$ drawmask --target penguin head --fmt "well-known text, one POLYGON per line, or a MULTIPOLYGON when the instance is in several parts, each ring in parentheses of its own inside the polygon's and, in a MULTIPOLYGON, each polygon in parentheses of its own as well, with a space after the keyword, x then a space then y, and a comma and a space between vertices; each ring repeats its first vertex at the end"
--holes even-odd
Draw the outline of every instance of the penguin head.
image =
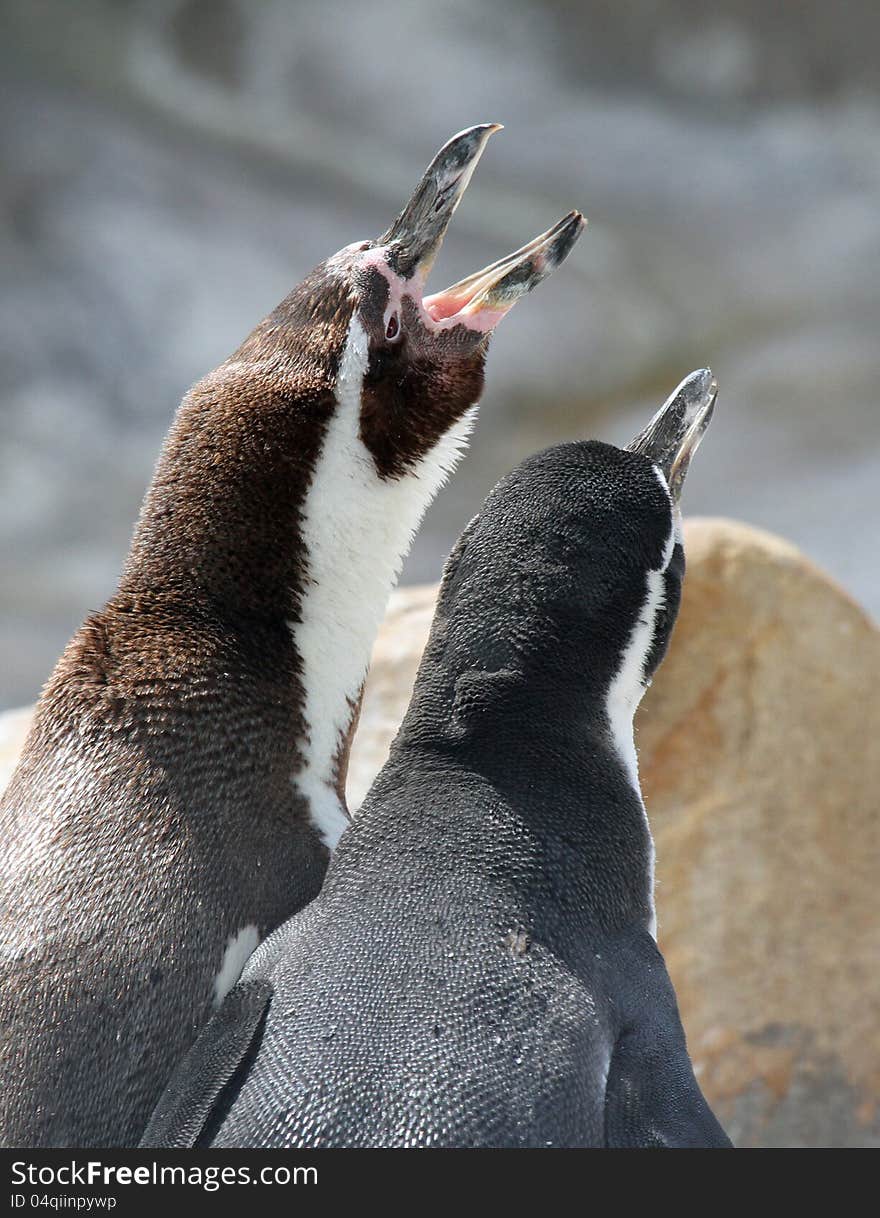
POLYGON ((454 136, 435 156, 403 210, 383 236, 350 244, 319 265, 264 324, 259 340, 265 353, 265 339, 286 349, 294 360, 297 384, 318 393, 322 387, 360 394, 359 435, 382 479, 396 479, 414 471, 424 457, 481 397, 486 352, 493 329, 521 295, 525 295, 565 259, 584 227, 583 217, 574 211, 525 247, 442 291, 425 295, 426 280, 449 224, 490 136, 501 128, 496 124, 481 124, 454 136))
POLYGON ((482 391, 484 363, 492 330, 520 296, 525 295, 564 260, 583 229, 584 219, 574 211, 522 249, 439 292, 425 296, 426 281, 449 224, 490 136, 501 128, 496 124, 481 124, 457 134, 438 151, 400 215, 379 239, 349 246, 329 261, 334 271, 347 277, 355 301, 352 326, 363 333, 367 353, 361 399, 361 435, 381 477, 398 477, 411 470, 480 397, 482 391))
POLYGON ((717 389, 710 371, 694 372, 679 386, 641 434, 624 449, 596 441, 561 444, 529 458, 497 485, 452 552, 445 574, 428 664, 440 659, 454 690, 452 722, 469 731, 491 720, 490 708, 514 707, 521 722, 542 705, 553 719, 597 707, 629 721, 666 650, 679 607, 685 565, 678 503, 688 464, 711 418, 717 389))

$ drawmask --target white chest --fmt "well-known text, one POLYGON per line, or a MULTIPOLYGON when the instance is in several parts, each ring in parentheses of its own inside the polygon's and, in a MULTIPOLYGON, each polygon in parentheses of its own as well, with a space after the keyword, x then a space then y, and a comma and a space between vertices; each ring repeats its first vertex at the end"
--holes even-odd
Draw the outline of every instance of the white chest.
POLYGON ((301 622, 289 624, 302 662, 308 737, 304 765, 294 777, 295 785, 309 802, 312 820, 332 850, 349 822, 336 790, 337 763, 365 678, 372 646, 392 589, 424 511, 457 462, 473 424, 475 407, 437 443, 412 473, 395 480, 380 479, 370 454, 359 437, 361 389, 368 358, 368 338, 356 316, 352 321, 340 365, 337 386, 337 408, 330 423, 304 506, 302 528, 308 563, 308 577, 302 601, 301 622))

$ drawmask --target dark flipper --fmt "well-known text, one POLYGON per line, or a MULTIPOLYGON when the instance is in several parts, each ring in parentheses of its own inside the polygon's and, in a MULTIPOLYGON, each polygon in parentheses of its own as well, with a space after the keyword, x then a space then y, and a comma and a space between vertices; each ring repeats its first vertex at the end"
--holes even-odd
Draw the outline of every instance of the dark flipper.
POLYGON ((678 1038, 658 1036, 656 1026, 644 1033, 640 1030, 628 1032, 617 1042, 612 1059, 606 1089, 605 1120, 605 1145, 610 1148, 656 1147, 677 1148, 730 1148, 731 1144, 699 1089, 682 1039, 677 1043, 670 1043, 678 1038))
POLYGON ((193 1148, 226 1098, 225 1092, 249 1057, 265 1018, 273 992, 269 981, 258 979, 239 983, 229 993, 221 1006, 205 1026, 187 1055, 176 1069, 145 1130, 140 1145, 149 1148, 193 1148))
POLYGON ((618 981, 617 1006, 621 1016, 621 1026, 610 1063, 605 1096, 605 1147, 732 1148, 732 1144, 706 1102, 694 1075, 673 989, 662 956, 653 941, 643 934, 618 947, 618 981))

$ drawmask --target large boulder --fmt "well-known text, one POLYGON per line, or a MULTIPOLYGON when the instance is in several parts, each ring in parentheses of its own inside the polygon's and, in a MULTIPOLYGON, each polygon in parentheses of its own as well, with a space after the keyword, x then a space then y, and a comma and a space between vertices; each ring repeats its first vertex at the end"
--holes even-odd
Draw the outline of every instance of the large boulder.
MULTIPOLYGON (((880 926, 875 892, 880 851, 880 633, 859 607, 787 542, 730 520, 694 520, 685 524, 688 567, 682 610, 669 653, 637 716, 637 732, 643 788, 656 840, 660 939, 678 994, 691 1052, 704 1090, 737 1144, 757 1146, 851 1146, 880 1144, 880 926)), ((349 772, 349 802, 357 807, 383 761, 408 701, 433 612, 436 587, 408 587, 395 593, 378 640, 349 772)), ((23 738, 29 712, 0 716, 0 788, 23 738)))
MULTIPOLYGON (((685 525, 688 566, 682 609, 669 653, 637 716, 637 733, 643 789, 656 840, 660 940, 678 993, 690 1048, 703 1088, 739 1145, 792 1146, 872 1145, 880 1141, 880 920, 876 895, 880 840, 880 631, 838 587, 786 542, 737 522, 694 518, 685 525)), ((361 801, 404 713, 433 612, 435 587, 420 587, 396 592, 378 640, 350 770, 349 794, 354 807, 361 801)))

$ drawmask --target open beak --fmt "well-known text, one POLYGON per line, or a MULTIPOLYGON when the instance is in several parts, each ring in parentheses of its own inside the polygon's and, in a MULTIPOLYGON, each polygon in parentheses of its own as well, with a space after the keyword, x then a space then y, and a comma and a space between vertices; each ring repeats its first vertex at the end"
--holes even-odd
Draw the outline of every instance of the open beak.
POLYGON ((573 210, 546 232, 515 252, 444 290, 423 298, 423 307, 434 322, 450 325, 463 323, 476 330, 491 330, 520 297, 528 293, 562 263, 575 244, 586 223, 584 216, 573 210))
MULTIPOLYGON (((482 124, 469 128, 454 137, 435 155, 410 200, 389 230, 377 242, 388 249, 387 262, 400 277, 413 280, 419 294, 440 248, 445 232, 490 136, 503 128, 498 124, 482 124)), ((579 212, 573 210, 550 229, 515 252, 438 293, 421 299, 424 321, 434 329, 448 328, 462 323, 477 331, 490 331, 521 296, 532 290, 566 258, 587 222, 579 212)))
POLYGON ((626 446, 628 450, 645 455, 659 467, 664 475, 675 503, 679 502, 683 483, 691 460, 712 417, 717 393, 717 384, 710 369, 703 369, 691 373, 676 389, 642 432, 626 446))

